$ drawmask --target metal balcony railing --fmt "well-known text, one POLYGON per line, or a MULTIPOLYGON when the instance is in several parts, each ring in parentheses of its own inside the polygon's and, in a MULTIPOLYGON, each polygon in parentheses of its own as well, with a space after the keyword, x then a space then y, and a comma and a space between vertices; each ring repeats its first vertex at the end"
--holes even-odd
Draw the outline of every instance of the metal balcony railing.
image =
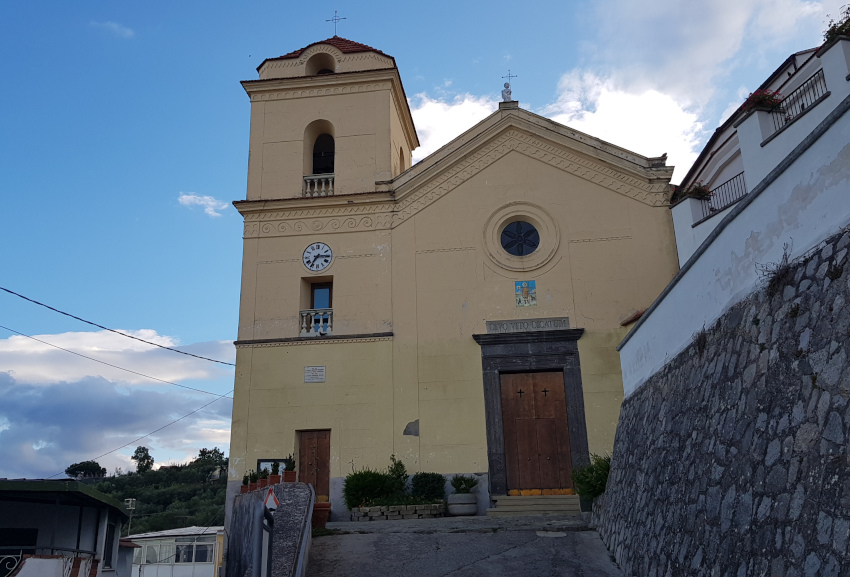
POLYGON ((793 120, 804 112, 810 107, 821 97, 826 94, 827 90, 823 69, 820 69, 808 79, 799 87, 782 100, 778 109, 774 110, 771 114, 773 121, 774 131, 777 131, 793 120))
POLYGON ((702 212, 702 219, 706 218, 732 205, 742 198, 747 194, 747 190, 743 171, 737 175, 733 177, 711 190, 713 196, 708 200, 703 200, 701 204, 702 212))
MULTIPOLYGON (((90 565, 96 554, 92 551, 78 549, 58 547, 39 547, 1 546, 0 551, 0 577, 8 577, 16 571, 22 562, 24 555, 32 555, 39 557, 53 559, 67 570, 65 574, 69 572, 75 557, 82 557, 90 565)), ((90 571, 86 570, 86 575, 90 571)))
POLYGON ((300 311, 301 325, 300 336, 320 336, 331 335, 333 331, 333 309, 308 309, 300 311))
POLYGON ((302 197, 318 197, 333 196, 334 184, 334 174, 322 174, 318 175, 312 175, 304 176, 304 184, 302 192, 302 197))

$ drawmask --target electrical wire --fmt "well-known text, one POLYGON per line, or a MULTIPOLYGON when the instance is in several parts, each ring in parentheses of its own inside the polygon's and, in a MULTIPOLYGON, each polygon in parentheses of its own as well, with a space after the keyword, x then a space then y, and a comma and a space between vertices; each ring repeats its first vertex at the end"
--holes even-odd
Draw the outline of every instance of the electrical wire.
POLYGON ((98 363, 130 373, 150 379, 164 383, 218 397, 222 397, 226 396, 185 385, 165 380, 128 369, 103 361, 82 354, 39 339, 30 335, 23 333, 2 325, 0 325, 1 328, 16 334, 55 348, 98 363))
POLYGON ((231 366, 235 366, 235 364, 206 357, 179 350, 174 348, 158 344, 117 330, 111 329, 101 325, 63 311, 20 294, 4 287, 0 287, 1 290, 30 302, 71 318, 107 331, 157 347, 181 354, 213 362, 231 366))
MULTIPOLYGON (((232 397, 226 396, 235 391, 231 390, 227 395, 223 395, 186 414, 151 432, 137 438, 121 446, 93 458, 89 460, 95 461, 103 457, 118 451, 124 448, 150 436, 196 413, 222 398, 230 398, 232 397)), ((64 472, 55 474, 46 479, 50 479, 58 476, 64 474, 64 472)))

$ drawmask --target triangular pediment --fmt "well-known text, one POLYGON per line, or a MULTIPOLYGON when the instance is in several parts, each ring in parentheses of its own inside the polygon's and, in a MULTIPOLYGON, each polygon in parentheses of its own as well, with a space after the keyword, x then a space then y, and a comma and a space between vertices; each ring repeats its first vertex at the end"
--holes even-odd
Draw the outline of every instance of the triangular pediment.
POLYGON ((298 198, 262 201, 240 201, 235 204, 245 218, 245 237, 286 236, 320 232, 327 233, 394 228, 509 154, 514 152, 527 156, 649 206, 666 206, 669 202, 669 182, 674 168, 665 165, 665 157, 648 158, 518 108, 506 109, 501 109, 392 180, 379 183, 377 192, 317 198, 298 198))
POLYGON ((674 168, 664 165, 665 157, 648 158, 524 110, 516 108, 497 112, 424 159, 392 182, 397 204, 396 212, 402 220, 461 184, 511 152, 515 151, 650 206, 664 206, 669 202, 669 182, 674 168))

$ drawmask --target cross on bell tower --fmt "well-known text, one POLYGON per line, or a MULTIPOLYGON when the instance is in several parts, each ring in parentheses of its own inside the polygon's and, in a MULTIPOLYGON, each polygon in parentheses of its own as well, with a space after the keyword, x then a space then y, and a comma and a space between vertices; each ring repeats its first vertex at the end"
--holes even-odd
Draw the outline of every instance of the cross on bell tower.
POLYGON ((337 24, 342 20, 344 20, 348 18, 338 16, 337 10, 335 10, 335 13, 333 18, 325 20, 327 21, 325 22, 333 22, 334 24, 334 37, 338 36, 337 35, 337 24))

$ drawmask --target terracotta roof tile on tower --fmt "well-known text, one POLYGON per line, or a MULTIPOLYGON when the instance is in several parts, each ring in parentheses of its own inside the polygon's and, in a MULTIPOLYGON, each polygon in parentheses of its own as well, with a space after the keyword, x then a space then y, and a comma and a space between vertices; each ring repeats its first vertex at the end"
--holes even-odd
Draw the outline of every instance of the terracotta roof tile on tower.
POLYGON ((270 58, 267 60, 293 59, 298 58, 306 49, 318 44, 329 44, 335 47, 344 53, 373 52, 390 57, 390 56, 372 47, 337 36, 319 42, 315 42, 298 50, 293 51, 287 54, 274 58, 270 58))

